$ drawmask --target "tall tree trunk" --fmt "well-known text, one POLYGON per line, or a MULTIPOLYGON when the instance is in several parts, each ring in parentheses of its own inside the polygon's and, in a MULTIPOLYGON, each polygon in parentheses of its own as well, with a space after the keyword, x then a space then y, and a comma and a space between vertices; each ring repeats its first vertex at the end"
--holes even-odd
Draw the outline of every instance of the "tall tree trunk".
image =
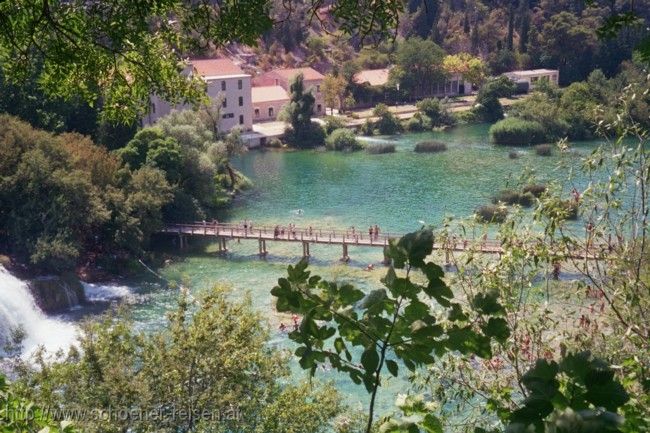
POLYGON ((507 44, 507 48, 509 51, 513 51, 514 25, 515 11, 514 0, 511 0, 508 11, 508 25, 507 44))

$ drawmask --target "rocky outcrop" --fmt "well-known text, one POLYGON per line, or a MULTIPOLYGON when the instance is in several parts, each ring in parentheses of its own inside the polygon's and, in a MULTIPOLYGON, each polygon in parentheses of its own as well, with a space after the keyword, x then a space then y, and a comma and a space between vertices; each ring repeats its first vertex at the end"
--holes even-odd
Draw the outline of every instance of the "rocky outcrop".
POLYGON ((74 273, 66 273, 59 276, 45 276, 32 279, 28 283, 30 289, 38 305, 44 312, 49 313, 60 312, 81 304, 86 302, 84 287, 74 273))

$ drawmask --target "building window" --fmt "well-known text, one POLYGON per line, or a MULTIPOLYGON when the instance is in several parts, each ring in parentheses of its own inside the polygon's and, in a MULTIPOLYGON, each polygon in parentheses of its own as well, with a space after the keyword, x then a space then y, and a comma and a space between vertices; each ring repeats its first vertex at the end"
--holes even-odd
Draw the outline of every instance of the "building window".
POLYGON ((454 93, 458 93, 458 82, 459 81, 455 80, 453 81, 452 82, 452 92, 454 93))
POLYGON ((244 124, 244 117, 245 116, 241 115, 239 117, 239 124, 242 125, 244 124))
POLYGON ((538 79, 538 77, 531 77, 530 82, 533 83, 537 81, 538 79))
POLYGON ((238 80, 238 89, 241 90, 242 90, 243 86, 243 82, 240 78, 240 80, 238 80))
POLYGON ((240 96, 239 99, 239 106, 243 106, 244 105, 244 101, 242 96, 240 96))
POLYGON ((151 103, 151 110, 152 114, 155 114, 156 112, 156 105, 153 103, 151 103))
POLYGON ((227 113, 222 115, 222 119, 229 119, 234 118, 234 113, 227 113))
POLYGON ((221 81, 221 89, 222 91, 226 91, 226 81, 221 81))
POLYGON ((259 108, 255 108, 254 113, 256 118, 258 118, 260 116, 260 112, 259 108))
POLYGON ((268 115, 269 117, 273 117, 274 115, 274 109, 273 107, 269 107, 268 110, 268 115))
POLYGON ((222 108, 227 108, 227 98, 224 98, 222 102, 222 108))
POLYGON ((318 104, 317 107, 317 111, 319 114, 322 110, 322 108, 321 104, 318 104))

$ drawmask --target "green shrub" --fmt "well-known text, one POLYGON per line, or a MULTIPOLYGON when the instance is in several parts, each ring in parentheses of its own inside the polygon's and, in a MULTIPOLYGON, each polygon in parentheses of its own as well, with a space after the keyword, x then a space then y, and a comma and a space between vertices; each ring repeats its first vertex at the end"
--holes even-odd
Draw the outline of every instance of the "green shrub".
POLYGON ((524 187, 523 190, 524 193, 528 193, 534 196, 535 197, 540 197, 545 193, 547 189, 545 185, 539 184, 529 184, 524 187))
POLYGON ((410 132, 416 132, 429 131, 432 127, 432 123, 428 116, 420 114, 421 113, 417 113, 412 117, 404 122, 404 129, 410 132))
POLYGON ((451 114, 454 118, 454 123, 465 124, 477 123, 481 121, 481 120, 477 114, 473 109, 468 110, 453 112, 451 114))
POLYGON ((279 138, 273 137, 275 138, 271 138, 266 144, 266 147, 273 148, 281 148, 284 146, 282 142, 279 138))
POLYGON ((375 126, 381 135, 392 135, 396 134, 401 131, 401 123, 388 108, 385 104, 378 104, 373 111, 374 116, 378 117, 375 126))
POLYGON ((361 145, 352 131, 346 128, 338 128, 333 131, 325 140, 325 144, 328 150, 360 150, 363 146, 361 145))
POLYGON ((433 153, 445 151, 447 150, 447 145, 442 142, 430 140, 431 141, 427 141, 421 142, 416 144, 414 151, 420 153, 433 153))
POLYGON ((489 130, 490 141, 497 144, 510 145, 528 145, 540 143, 546 140, 546 136, 545 131, 541 124, 535 121, 529 121, 516 118, 508 118, 500 121, 491 126, 489 130))
POLYGON ((443 104, 436 98, 427 98, 418 102, 416 105, 420 113, 430 119, 431 125, 436 126, 452 125, 456 123, 455 118, 451 115, 443 104))
POLYGON ((526 207, 530 207, 533 202, 533 195, 528 193, 523 193, 516 191, 507 189, 502 191, 498 194, 492 198, 492 203, 497 204, 502 203, 508 205, 512 205, 517 204, 526 207))
POLYGON ((573 200, 567 200, 553 199, 545 202, 542 208, 542 212, 552 218, 574 220, 578 218, 579 208, 578 203, 573 200))
POLYGON ((551 156, 552 154, 552 146, 549 144, 541 144, 536 146, 535 147, 535 151, 537 155, 542 156, 551 156))
POLYGON ((365 119, 367 120, 360 126, 359 131, 362 135, 367 136, 371 136, 375 133, 373 124, 369 119, 365 119))
POLYGON ((505 206, 493 205, 486 205, 478 208, 475 213, 476 219, 481 222, 488 223, 500 223, 504 222, 507 217, 508 211, 505 206))
POLYGON ((325 122, 325 130, 328 135, 330 134, 335 130, 340 128, 344 128, 346 124, 345 120, 343 118, 335 116, 327 116, 324 118, 325 122))
POLYGON ((376 143, 378 144, 366 145, 366 151, 370 154, 376 154, 395 153, 395 144, 389 143, 376 143))

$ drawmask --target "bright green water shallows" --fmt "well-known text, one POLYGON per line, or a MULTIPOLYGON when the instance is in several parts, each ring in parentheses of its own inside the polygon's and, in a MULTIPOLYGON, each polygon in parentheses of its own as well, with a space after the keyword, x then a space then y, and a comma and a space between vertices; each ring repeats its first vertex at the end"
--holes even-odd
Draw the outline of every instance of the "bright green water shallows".
MULTIPOLYGON (((232 221, 251 220, 255 224, 272 224, 343 228, 354 226, 365 231, 370 224, 379 224, 383 232, 405 232, 419 228, 422 220, 430 224, 439 223, 445 215, 468 216, 476 207, 489 202, 493 194, 506 186, 509 179, 516 180, 526 166, 534 167, 541 178, 555 178, 567 174, 554 172, 558 157, 539 157, 530 149, 518 149, 522 156, 514 161, 507 156, 511 149, 487 144, 487 125, 455 128, 449 132, 402 135, 388 140, 396 144, 397 152, 393 154, 371 155, 361 152, 351 154, 307 151, 291 152, 250 152, 234 162, 255 184, 222 219, 232 221), (446 141, 450 150, 435 154, 416 154, 412 150, 416 142, 431 138, 446 141)), ((287 265, 298 261, 302 252, 300 244, 268 243, 270 254, 265 260, 258 258, 256 242, 229 243, 230 253, 225 257, 208 254, 188 257, 184 261, 168 266, 160 272, 167 278, 185 283, 195 292, 218 282, 226 282, 239 291, 250 290, 255 305, 268 317, 274 330, 282 320, 289 325, 290 318, 279 316, 274 312, 270 290, 280 276, 285 274, 287 265)), ((378 249, 350 248, 351 264, 341 265, 338 260, 341 253, 337 247, 312 246, 312 271, 325 277, 347 280, 363 288, 377 286, 384 270, 379 264, 382 252, 378 249), (369 273, 362 269, 369 263, 375 263, 377 269, 369 273)), ((164 311, 174 304, 176 292, 141 287, 148 294, 135 307, 137 319, 145 326, 155 326, 165 320, 164 311)), ((320 378, 336 381, 351 403, 367 404, 367 396, 362 388, 352 385, 348 378, 319 371, 320 378)), ((391 409, 397 392, 407 392, 407 385, 394 380, 380 391, 379 412, 391 409)), ((596 143, 582 143, 576 146, 577 151, 584 154, 592 149, 596 143)), ((286 343, 287 337, 277 332, 273 339, 281 346, 286 343)))

